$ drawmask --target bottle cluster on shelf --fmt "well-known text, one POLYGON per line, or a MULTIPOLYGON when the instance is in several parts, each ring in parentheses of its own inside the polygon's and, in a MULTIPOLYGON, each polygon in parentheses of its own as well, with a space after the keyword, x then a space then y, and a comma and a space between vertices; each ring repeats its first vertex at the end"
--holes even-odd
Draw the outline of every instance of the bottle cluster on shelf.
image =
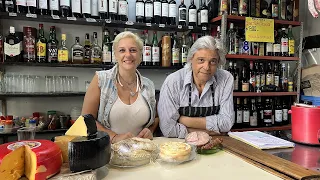
POLYGON ((235 97, 234 100, 234 109, 235 113, 233 129, 238 128, 261 127, 279 126, 283 125, 290 124, 290 112, 289 114, 291 103, 291 98, 287 97, 254 97, 250 98, 244 97, 245 98, 235 97))
POLYGON ((285 57, 289 56, 291 57, 295 56, 295 42, 292 31, 292 26, 290 25, 288 29, 284 28, 278 29, 278 31, 275 31, 275 36, 274 42, 270 42, 266 43, 262 42, 250 42, 245 40, 245 30, 234 26, 234 24, 230 23, 229 29, 227 33, 227 40, 228 54, 243 54, 247 55, 268 56, 281 56, 285 57))
POLYGON ((294 90, 293 78, 290 74, 290 65, 285 63, 273 62, 256 62, 250 61, 250 64, 245 64, 240 68, 237 67, 236 61, 229 61, 229 65, 227 69, 234 77, 234 91, 247 92, 293 92, 294 90))
POLYGON ((221 15, 225 12, 226 12, 230 15, 243 16, 258 17, 265 18, 269 18, 292 21, 293 20, 297 20, 297 12, 294 10, 297 9, 298 4, 293 0, 270 0, 272 1, 264 0, 229 0, 231 1, 225 0, 220 0, 219 9, 219 15, 221 15))

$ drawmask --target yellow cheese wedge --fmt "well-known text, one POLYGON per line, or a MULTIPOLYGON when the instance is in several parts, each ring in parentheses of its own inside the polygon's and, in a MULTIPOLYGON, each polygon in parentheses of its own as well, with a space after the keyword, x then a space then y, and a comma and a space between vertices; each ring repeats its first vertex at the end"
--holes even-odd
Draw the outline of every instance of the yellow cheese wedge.
POLYGON ((1 162, 0 171, 0 179, 9 180, 16 180, 20 178, 24 173, 24 161, 25 157, 24 154, 25 150, 24 146, 22 146, 13 151, 4 157, 1 162))
POLYGON ((65 134, 65 135, 72 136, 88 136, 87 127, 83 116, 80 116, 75 122, 67 131, 65 134))
POLYGON ((66 162, 69 162, 68 153, 68 143, 72 140, 78 136, 69 136, 65 135, 67 136, 59 136, 55 137, 55 141, 54 141, 60 148, 62 152, 63 160, 64 164, 66 162))

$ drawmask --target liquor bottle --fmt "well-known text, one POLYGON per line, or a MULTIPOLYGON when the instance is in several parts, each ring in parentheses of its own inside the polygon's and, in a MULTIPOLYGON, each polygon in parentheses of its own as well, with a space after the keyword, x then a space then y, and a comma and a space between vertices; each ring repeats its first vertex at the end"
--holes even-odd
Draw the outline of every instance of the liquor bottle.
POLYGON ((169 5, 167 0, 162 0, 161 5, 162 6, 161 9, 161 24, 169 24, 169 5))
POLYGON ((241 84, 241 90, 244 92, 248 92, 249 90, 249 84, 247 74, 247 70, 245 64, 242 68, 241 84))
POLYGON ((3 45, 4 51, 4 61, 7 62, 19 62, 21 59, 21 41, 18 36, 16 36, 15 32, 15 28, 12 26, 10 26, 10 28, 8 36, 5 37, 4 42, 4 47, 3 45))
POLYGON ((73 0, 71 1, 71 5, 72 13, 73 17, 77 17, 77 18, 81 17, 81 0, 73 0))
POLYGON ((201 7, 199 8, 200 10, 201 19, 200 17, 201 22, 201 26, 206 27, 208 26, 208 7, 206 5, 206 1, 203 1, 203 3, 201 7))
POLYGON ((292 27, 293 26, 289 25, 288 30, 288 36, 289 52, 289 56, 293 57, 295 54, 295 42, 292 31, 292 27))
POLYGON ((239 68, 238 70, 236 62, 233 63, 234 75, 234 91, 240 91, 240 90, 239 86, 240 87, 239 83, 240 85, 239 76, 239 68))
POLYGON ((258 99, 256 104, 257 112, 257 116, 258 126, 263 126, 263 121, 264 123, 263 116, 263 112, 264 106, 263 108, 261 97, 256 98, 258 99))
MULTIPOLYGON (((239 4, 238 0, 231 0, 229 4, 230 8, 229 6, 229 13, 230 15, 234 15, 238 16, 239 14, 239 4)), ((222 4, 221 2, 221 6, 222 5, 221 7, 224 7, 225 6, 224 4, 227 4, 227 1, 225 0, 220 1, 224 3, 222 4)))
POLYGON ((107 19, 108 17, 108 1, 106 0, 98 0, 98 10, 100 19, 107 19))
POLYGON ((148 30, 146 30, 142 33, 144 34, 144 39, 143 54, 143 58, 142 65, 148 66, 152 65, 151 52, 152 50, 150 42, 149 44, 149 39, 148 30))
POLYGON ((191 3, 188 10, 188 25, 191 26, 196 26, 197 24, 197 9, 194 3, 194 0, 191 0, 191 3))
POLYGON ((288 0, 279 0, 279 11, 278 9, 279 13, 279 19, 284 20, 286 20, 287 19, 286 14, 286 10, 287 12, 286 7, 287 7, 286 2, 288 0))
POLYGON ((260 71, 260 86, 261 88, 265 86, 266 82, 265 84, 266 80, 266 74, 264 70, 265 68, 264 67, 264 63, 262 62, 260 62, 260 69, 259 67, 260 71))
POLYGON ((202 0, 200 0, 199 7, 197 11, 197 26, 199 26, 200 28, 201 24, 201 10, 202 0))
POLYGON ((269 6, 269 2, 268 4, 267 0, 261 0, 261 6, 260 4, 261 12, 261 17, 264 18, 271 18, 271 12, 269 6))
POLYGON ((144 21, 144 8, 145 6, 143 0, 137 0, 136 3, 136 22, 138 22, 143 23, 144 21))
POLYGON ((273 56, 274 55, 273 48, 274 44, 271 42, 266 42, 266 56, 273 56))
POLYGON ((66 34, 61 34, 61 45, 59 49, 58 50, 58 62, 61 63, 68 63, 69 61, 69 51, 67 47, 66 46, 66 34))
POLYGON ((256 78, 255 73, 256 75, 255 71, 253 61, 250 61, 249 77, 250 78, 249 83, 250 83, 249 86, 249 90, 250 92, 254 92, 256 87, 255 86, 255 82, 256 78))
POLYGON ((82 5, 81 3, 82 7, 82 14, 83 18, 90 18, 91 16, 91 0, 83 0, 81 1, 82 5))
POLYGON ((102 63, 104 64, 111 65, 112 63, 112 45, 109 34, 109 31, 106 29, 104 32, 104 38, 102 46, 102 63))
POLYGON ((279 5, 277 1, 278 0, 272 0, 270 4, 271 4, 271 10, 272 8, 271 13, 271 17, 274 19, 278 19, 279 15, 278 17, 279 11, 278 12, 279 5))
MULTIPOLYGON (((219 9, 219 15, 223 15, 223 14, 228 12, 228 0, 220 0, 219 5, 220 6, 219 9)), ((201 4, 200 2, 199 7, 201 7, 202 3, 201 4)), ((231 2, 230 5, 231 7, 231 2)), ((229 9, 231 9, 230 7, 229 9)))
POLYGON ((24 61, 27 62, 35 62, 35 56, 36 52, 35 43, 35 37, 32 36, 31 27, 27 27, 26 34, 24 37, 23 41, 24 53, 24 61))
POLYGON ((186 26, 187 16, 187 11, 185 3, 184 5, 184 0, 181 0, 181 4, 179 6, 178 15, 179 19, 179 23, 177 24, 184 26, 186 26))
POLYGON ((59 0, 49 0, 50 15, 52 16, 53 15, 60 15, 59 8, 59 0))
POLYGON ((57 63, 58 61, 58 40, 56 38, 56 33, 55 26, 51 26, 50 28, 50 32, 49 39, 47 45, 47 50, 48 62, 51 63, 57 63))
POLYGON ((154 31, 152 43, 152 65, 155 66, 159 66, 160 64, 160 49, 158 45, 157 31, 154 31))
POLYGON ((109 19, 113 20, 117 20, 118 19, 117 17, 118 11, 117 7, 118 9, 118 4, 117 2, 119 1, 115 0, 109 0, 109 7, 108 5, 109 11, 109 19))
POLYGON ((37 5, 38 9, 38 14, 41 15, 47 15, 48 13, 48 6, 49 8, 48 4, 48 0, 39 0, 37 1, 38 3, 38 7, 37 5))
POLYGON ((229 65, 227 71, 229 72, 234 76, 233 64, 232 61, 229 61, 229 65))
POLYGON ((177 37, 177 33, 175 31, 174 37, 171 39, 173 39, 172 52, 172 66, 179 66, 180 64, 179 59, 180 61, 179 55, 180 57, 180 49, 177 37))
POLYGON ((75 37, 75 43, 72 47, 71 49, 72 53, 71 52, 72 59, 72 63, 75 64, 82 64, 84 59, 84 48, 79 42, 79 37, 75 37))
POLYGON ((243 109, 243 126, 245 127, 249 127, 250 125, 250 112, 248 104, 247 98, 244 98, 243 109))
POLYGON ((281 55, 280 51, 281 53, 281 34, 278 32, 280 31, 278 31, 275 36, 275 41, 273 45, 273 56, 279 56, 281 55))
POLYGON ((169 25, 176 25, 176 4, 175 0, 170 0, 169 3, 169 25))
POLYGON ((155 9, 153 9, 154 15, 154 23, 156 24, 160 24, 161 20, 161 0, 154 0, 153 8, 155 9))
POLYGON ((253 127, 257 127, 258 125, 258 116, 257 109, 256 105, 255 100, 253 97, 251 100, 250 118, 249 120, 250 122, 250 126, 253 127))
POLYGON ((291 74, 290 73, 290 65, 288 62, 287 74, 287 78, 288 88, 288 92, 293 92, 293 87, 294 89, 293 84, 293 78, 291 74))
POLYGON ((286 71, 286 64, 284 63, 282 63, 281 78, 280 77, 281 84, 280 82, 281 89, 283 92, 287 92, 288 90, 288 81, 286 71))
POLYGON ((36 45, 37 47, 37 54, 36 58, 37 62, 42 63, 46 62, 46 54, 47 48, 46 50, 47 41, 44 35, 43 24, 39 24, 39 35, 38 40, 36 45))
POLYGON ((60 8, 61 16, 64 17, 69 17, 70 15, 70 0, 60 0, 60 8))
POLYGON ((249 0, 249 4, 248 8, 249 6, 248 10, 249 12, 248 13, 250 17, 256 17, 256 0, 249 0))
MULTIPOLYGON (((220 26, 217 26, 217 29, 216 38, 219 39, 221 38, 221 30, 220 26)), ((238 48, 239 50, 239 47, 238 48)))
POLYGON ((128 4, 127 0, 119 0, 118 3, 118 16, 120 21, 127 21, 128 19, 128 4))
POLYGON ((279 64, 277 61, 274 65, 274 84, 276 91, 281 91, 280 84, 280 75, 279 64))
POLYGON ((249 5, 248 0, 239 0, 239 15, 242 16, 247 16, 248 14, 248 3, 249 5))
POLYGON ((98 0, 91 0, 91 18, 98 19, 99 19, 98 6, 98 0))
POLYGON ((286 101, 286 98, 283 98, 282 103, 282 120, 284 125, 289 124, 288 113, 288 109, 289 109, 287 104, 288 104, 289 101, 286 101))
POLYGON ((260 48, 259 50, 260 46, 260 43, 258 42, 252 42, 252 54, 258 56, 259 54, 259 52, 260 48))
POLYGON ((242 127, 243 119, 243 112, 241 103, 241 99, 239 98, 237 98, 236 113, 236 119, 235 126, 238 128, 242 127))
POLYGON ((287 0, 286 3, 286 16, 287 20, 292 21, 293 19, 293 11, 294 13, 293 9, 294 5, 294 1, 292 0, 287 0))
POLYGON ((281 56, 289 56, 289 44, 288 35, 286 33, 286 29, 284 28, 282 28, 281 37, 281 56))
MULTIPOLYGON (((239 30, 237 26, 234 31, 234 40, 235 44, 234 42, 235 47, 234 50, 235 54, 239 54, 240 52, 239 43, 240 39, 239 34, 239 30)), ((219 32, 221 35, 220 31, 219 29, 219 32)))
POLYGON ((256 7, 256 12, 255 10, 256 14, 255 17, 261 17, 261 0, 255 0, 256 4, 255 9, 256 7))
POLYGON ((283 124, 282 121, 283 123, 282 117, 283 119, 282 105, 280 99, 281 98, 275 98, 276 103, 275 106, 274 110, 275 114, 275 125, 278 126, 283 124))
POLYGON ((36 14, 37 10, 37 1, 35 0, 27 0, 27 4, 28 12, 26 13, 35 14, 36 14))
POLYGON ((267 98, 266 97, 265 104, 263 112, 263 126, 268 127, 272 126, 272 106, 270 102, 270 100, 271 99, 267 98))
POLYGON ((186 44, 185 34, 183 33, 182 37, 182 41, 181 56, 181 61, 182 65, 185 65, 187 62, 188 48, 186 44))
POLYGON ((227 39, 228 37, 227 41, 228 49, 228 54, 236 54, 235 49, 235 37, 234 24, 232 23, 230 23, 230 27, 227 33, 227 39))
POLYGON ((4 3, 5 1, 4 5, 5 3, 5 11, 11 13, 9 12, 14 12, 15 11, 15 7, 14 2, 13 0, 5 0, 4 3))
POLYGON ((90 63, 91 51, 91 46, 90 37, 89 33, 86 33, 85 36, 84 52, 84 62, 85 64, 89 64, 90 63))
MULTIPOLYGON (((16 9, 17 13, 26 13, 27 11, 27 0, 16 0, 16 9)), ((9 2, 11 1, 5 1, 5 3, 9 2)), ((6 3, 5 5, 7 5, 6 3)))
POLYGON ((146 0, 145 3, 145 22, 148 23, 152 23, 153 21, 153 4, 152 0, 146 0))
POLYGON ((269 62, 267 63, 266 76, 266 86, 270 86, 273 85, 274 76, 273 75, 272 65, 271 62, 269 62))
POLYGON ((261 90, 261 78, 259 68, 259 63, 256 62, 255 65, 256 74, 255 75, 255 92, 260 92, 261 90))
POLYGON ((97 32, 93 32, 93 40, 94 38, 93 42, 90 55, 90 62, 93 64, 99 64, 101 63, 102 55, 102 50, 100 46, 98 45, 97 32))

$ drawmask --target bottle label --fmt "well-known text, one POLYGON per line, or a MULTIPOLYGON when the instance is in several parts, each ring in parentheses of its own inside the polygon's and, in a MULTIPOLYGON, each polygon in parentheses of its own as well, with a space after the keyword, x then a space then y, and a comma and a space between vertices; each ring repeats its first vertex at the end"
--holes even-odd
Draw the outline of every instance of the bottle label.
POLYGON ((283 53, 287 53, 289 49, 288 48, 288 38, 281 38, 281 52, 283 53))
POLYGON ((83 61, 83 56, 84 58, 83 54, 84 54, 82 50, 78 49, 74 50, 73 51, 72 57, 73 55, 73 60, 79 61, 83 61))
POLYGON ((111 13, 116 14, 117 12, 117 0, 109 0, 109 13, 111 13))
POLYGON ((208 10, 201 10, 200 15, 201 13, 201 23, 208 23, 208 10))
POLYGON ((179 49, 177 48, 172 48, 172 63, 177 64, 179 63, 179 49))
POLYGON ((181 61, 182 63, 186 63, 187 62, 187 58, 188 52, 186 47, 183 47, 182 50, 182 57, 181 61))
POLYGON ((107 0, 98 0, 98 4, 99 12, 103 13, 108 12, 107 0))
POLYGON ((255 80, 256 78, 254 74, 251 76, 249 81, 253 88, 256 86, 255 80))
POLYGON ((263 110, 263 115, 265 124, 266 123, 272 123, 272 110, 263 110))
POLYGON ((145 17, 151 17, 152 19, 153 15, 153 4, 149 3, 145 4, 145 17))
POLYGON ((242 85, 242 91, 246 91, 245 92, 249 91, 249 83, 243 82, 242 85))
POLYGON ((98 16, 98 0, 91 0, 91 15, 94 16, 98 16))
POLYGON ((68 61, 68 50, 58 50, 58 61, 60 62, 64 62, 68 61))
POLYGON ((196 23, 197 21, 197 10, 195 9, 189 9, 189 24, 191 22, 196 23))
MULTIPOLYGON (((26 6, 27 2, 26 0, 16 0, 16 5, 25 6, 26 6)), ((40 1, 41 3, 41 0, 40 1)))
POLYGON ((104 62, 112 62, 111 57, 111 53, 112 55, 111 51, 112 50, 107 47, 109 46, 104 45, 103 48, 103 53, 102 51, 103 55, 102 60, 104 62))
POLYGON ((39 9, 48 9, 48 5, 47 0, 39 0, 39 9))
POLYGON ((137 2, 136 5, 136 16, 143 16, 144 18, 144 3, 142 2, 137 2))
POLYGON ((243 111, 241 110, 237 110, 237 113, 236 122, 239 124, 243 122, 243 111))
POLYGON ((151 46, 144 46, 143 49, 143 62, 152 62, 151 57, 151 49, 152 51, 151 46))
POLYGON ((174 17, 175 19, 176 15, 176 4, 169 4, 169 17, 174 17))
POLYGON ((75 13, 81 13, 81 1, 79 0, 72 0, 72 12, 75 13))
POLYGON ((255 82, 256 87, 260 87, 261 86, 260 75, 256 75, 255 82))
POLYGON ((9 44, 5 42, 4 45, 4 54, 8 56, 13 57, 19 55, 21 52, 21 44, 19 43, 12 45, 9 44))
POLYGON ((37 7, 37 5, 36 0, 27 0, 27 6, 36 7, 37 7))
POLYGON ((278 17, 278 4, 272 4, 272 17, 278 17))
POLYGON ((98 54, 94 55, 92 55, 91 58, 91 63, 97 63, 101 62, 101 56, 98 54))
POLYGON ((46 57, 46 43, 38 42, 37 45, 37 56, 40 57, 46 57))
POLYGON ((239 79, 237 75, 234 80, 234 90, 237 91, 239 90, 239 79))
POLYGON ((126 15, 127 17, 127 10, 128 6, 127 8, 128 5, 126 1, 121 1, 117 2, 119 3, 119 13, 117 14, 122 15, 126 15))
POLYGON ((162 16, 164 17, 168 17, 169 15, 169 7, 168 3, 162 3, 162 10, 161 8, 162 12, 162 16))
POLYGON ((58 59, 58 50, 56 45, 54 45, 48 44, 48 62, 57 61, 58 59))
POLYGON ((273 51, 273 44, 271 43, 267 43, 267 45, 266 49, 267 53, 272 53, 273 51))
POLYGON ((273 80, 273 75, 271 74, 267 74, 266 83, 266 85, 272 85, 272 80, 273 82, 272 78, 273 80))
POLYGON ((288 109, 282 109, 282 120, 284 121, 288 121, 288 109))
POLYGON ((275 77, 274 75, 274 85, 277 87, 279 87, 280 79, 280 77, 276 75, 275 77))
POLYGON ((179 8, 179 21, 186 21, 187 16, 186 18, 186 11, 187 13, 186 8, 179 8))
POLYGON ((275 122, 282 122, 282 118, 283 114, 282 116, 282 110, 275 110, 275 122))
POLYGON ((247 9, 248 5, 246 0, 240 0, 239 9, 239 14, 243 15, 247 14, 247 9))
POLYGON ((82 13, 89 14, 91 14, 91 0, 82 0, 82 13))
POLYGON ((220 9, 221 12, 225 11, 226 13, 228 9, 228 4, 227 0, 221 0, 220 9))
POLYGON ((25 59, 26 58, 33 58, 33 59, 35 58, 35 54, 36 50, 35 49, 35 45, 34 41, 27 41, 29 40, 25 41, 24 52, 25 59))
POLYGON ((91 48, 89 47, 85 47, 84 54, 84 58, 85 60, 89 60, 90 59, 90 55, 91 51, 90 53, 91 48))
POLYGON ((161 2, 154 2, 154 15, 157 16, 161 16, 161 2))
POLYGON ((263 75, 260 75, 260 85, 261 87, 265 85, 265 74, 261 74, 263 75))
POLYGON ((70 7, 70 0, 60 0, 60 6, 65 6, 70 7))
POLYGON ((253 112, 252 115, 251 117, 250 115, 250 126, 257 126, 258 125, 257 116, 257 112, 253 112))
POLYGON ((250 112, 248 111, 243 111, 243 122, 245 123, 249 123, 250 121, 250 112))
POLYGON ((152 47, 152 62, 159 62, 160 60, 160 56, 159 52, 160 48, 158 47, 152 47))
POLYGON ((281 47, 281 45, 279 44, 274 44, 273 47, 273 51, 276 53, 280 53, 281 47))
POLYGON ((295 41, 293 40, 289 40, 289 54, 291 55, 295 53, 295 41))
POLYGON ((57 0, 50 0, 49 3, 50 10, 57 10, 58 12, 59 8, 59 1, 57 0))
POLYGON ((197 23, 199 27, 201 24, 201 14, 199 10, 197 13, 197 21, 199 23, 197 23))

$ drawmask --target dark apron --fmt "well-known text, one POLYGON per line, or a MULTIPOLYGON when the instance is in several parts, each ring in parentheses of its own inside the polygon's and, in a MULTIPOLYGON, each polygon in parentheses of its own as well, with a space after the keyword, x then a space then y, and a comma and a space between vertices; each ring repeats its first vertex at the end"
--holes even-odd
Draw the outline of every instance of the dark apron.
POLYGON ((207 107, 192 107, 191 104, 191 84, 189 87, 189 106, 185 107, 181 107, 179 108, 179 112, 180 116, 197 117, 204 117, 213 115, 218 114, 220 109, 220 105, 216 106, 215 107, 214 100, 214 90, 213 85, 209 86, 211 87, 213 102, 213 106, 207 107))

